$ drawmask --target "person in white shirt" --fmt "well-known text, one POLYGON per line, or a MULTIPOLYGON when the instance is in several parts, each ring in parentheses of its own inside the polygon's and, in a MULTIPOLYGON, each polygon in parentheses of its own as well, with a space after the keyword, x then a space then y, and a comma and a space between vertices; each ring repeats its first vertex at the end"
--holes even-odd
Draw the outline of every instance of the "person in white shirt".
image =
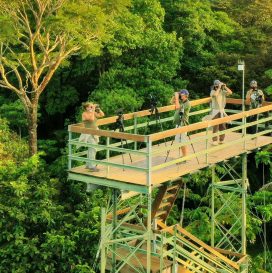
MULTIPOLYGON (((232 94, 232 91, 223 83, 219 81, 221 80, 215 80, 213 85, 211 88, 210 96, 211 96, 211 110, 212 119, 215 119, 223 117, 228 115, 225 112, 226 101, 226 97, 232 94)), ((225 124, 221 124, 213 126, 213 133, 217 133, 218 131, 222 131, 226 129, 226 124, 224 123, 225 124)), ((224 144, 225 134, 221 134, 219 137, 219 144, 224 144)), ((214 136, 212 140, 213 140, 213 145, 218 145, 218 136, 214 136)))

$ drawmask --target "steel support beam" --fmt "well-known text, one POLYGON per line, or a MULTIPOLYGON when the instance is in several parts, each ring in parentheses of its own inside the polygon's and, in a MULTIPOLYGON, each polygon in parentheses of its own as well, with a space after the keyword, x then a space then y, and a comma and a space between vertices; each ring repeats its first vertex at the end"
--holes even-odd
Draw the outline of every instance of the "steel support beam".
POLYGON ((246 209, 246 199, 248 182, 247 177, 247 155, 246 153, 242 155, 242 196, 242 228, 241 232, 242 242, 242 254, 244 254, 245 255, 247 251, 246 250, 246 209))
POLYGON ((133 191, 141 193, 148 193, 148 187, 145 185, 136 184, 123 182, 122 181, 112 180, 100 177, 91 176, 79 173, 77 173, 69 172, 68 177, 69 180, 73 180, 83 182, 89 184, 93 184, 117 189, 122 190, 133 191))
POLYGON ((222 163, 226 173, 221 178, 217 178, 215 165, 212 166, 212 185, 211 196, 212 194, 211 203, 211 246, 232 251, 246 255, 246 197, 248 181, 247 180, 247 154, 245 153, 233 160, 237 160, 232 164, 225 162, 222 163), (224 177, 226 180, 221 181, 224 177), (240 171, 236 168, 240 167, 240 171))

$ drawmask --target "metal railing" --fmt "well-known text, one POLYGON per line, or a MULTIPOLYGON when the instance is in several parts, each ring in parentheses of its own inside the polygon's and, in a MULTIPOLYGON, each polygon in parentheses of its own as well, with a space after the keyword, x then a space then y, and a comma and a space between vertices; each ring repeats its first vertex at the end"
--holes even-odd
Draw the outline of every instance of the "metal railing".
MULTIPOLYGON (((242 154, 248 149, 247 145, 247 141, 272 133, 272 127, 268 123, 272 120, 272 116, 268 113, 272 110, 272 105, 264 102, 264 106, 257 109, 241 112, 231 109, 225 111, 231 114, 225 117, 212 120, 200 121, 183 127, 161 131, 147 135, 139 134, 139 129, 147 126, 146 118, 150 117, 151 113, 147 110, 124 115, 124 121, 131 123, 125 127, 125 132, 118 132, 107 129, 98 130, 87 128, 81 123, 69 126, 69 140, 68 144, 69 148, 69 170, 85 163, 90 162, 101 165, 106 167, 106 172, 104 176, 107 177, 111 174, 111 169, 115 172, 119 170, 132 170, 145 175, 147 186, 151 184, 151 174, 164 168, 172 166, 183 161, 202 158, 201 164, 209 164, 209 156, 216 151, 223 150, 238 144, 243 144, 242 154), (181 147, 187 145, 196 145, 202 142, 202 148, 193 153, 181 158, 171 159, 160 164, 154 165, 153 159, 158 156, 166 156, 166 152, 176 151, 181 147), (227 135, 234 132, 239 133, 236 139, 228 140, 223 144, 218 146, 213 146, 209 145, 213 137, 223 134, 227 135), (79 141, 79 134, 86 134, 95 135, 100 137, 100 144, 83 143, 79 141), (163 144, 164 140, 170 141, 175 135, 186 133, 193 136, 183 143, 163 144), (215 133, 210 132, 210 128, 224 123, 231 123, 228 129, 215 133), (88 159, 87 154, 88 148, 95 148, 99 153, 98 159, 88 159), (257 126, 262 129, 252 134, 247 133, 248 128, 257 126), (132 157, 134 162, 142 162, 142 164, 136 164, 129 162, 128 154, 132 157), (248 118, 257 115, 258 119, 248 122, 248 118), (79 146, 83 147, 83 151, 76 148, 79 146), (117 155, 122 155, 117 161, 117 155)), ((191 101, 193 110, 200 107, 203 109, 191 112, 189 115, 199 119, 205 114, 210 112, 209 104, 210 98, 191 101)), ((173 115, 174 105, 157 108, 160 114, 164 114, 169 115, 159 120, 164 124, 168 127, 172 126, 170 114, 173 115)), ((98 125, 103 126, 108 126, 116 121, 117 116, 98 120, 98 125)), ((242 104, 242 100, 228 99, 229 105, 237 105, 242 104)), ((156 124, 157 120, 149 121, 149 125, 156 124)))
POLYGON ((242 272, 247 265, 247 255, 240 254, 225 250, 213 248, 203 242, 178 225, 178 224, 171 226, 167 226, 163 223, 159 221, 158 224, 161 228, 160 233, 156 235, 158 241, 157 246, 161 256, 161 267, 163 267, 163 261, 169 257, 173 262, 173 267, 177 263, 194 272, 216 272, 235 273, 242 272))

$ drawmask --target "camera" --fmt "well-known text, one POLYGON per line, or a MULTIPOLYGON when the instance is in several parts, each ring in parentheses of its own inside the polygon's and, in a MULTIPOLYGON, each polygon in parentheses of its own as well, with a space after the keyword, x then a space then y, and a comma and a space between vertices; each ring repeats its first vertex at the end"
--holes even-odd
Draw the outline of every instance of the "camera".
POLYGON ((263 99, 262 95, 258 95, 258 97, 257 95, 255 100, 260 104, 262 104, 263 100, 263 99))
POLYGON ((151 108, 156 107, 158 103, 157 100, 156 96, 155 98, 151 93, 150 96, 150 104, 151 108))
POLYGON ((251 101, 259 104, 260 106, 263 102, 263 96, 256 91, 252 93, 251 97, 251 101))
POLYGON ((184 112, 182 111, 180 111, 179 114, 180 119, 182 119, 184 114, 184 112))
POLYGON ((124 130, 124 116, 123 109, 119 109, 115 112, 117 116, 118 116, 114 125, 114 130, 118 129, 123 132, 124 130))
POLYGON ((116 110, 116 112, 115 112, 118 117, 121 116, 125 115, 124 114, 124 113, 123 109, 119 108, 121 109, 116 110))
POLYGON ((156 97, 154 97, 151 93, 150 96, 150 110, 149 110, 152 115, 155 111, 156 116, 158 114, 158 110, 157 108, 158 102, 156 97))
POLYGON ((227 85, 223 83, 219 86, 220 85, 215 85, 214 88, 214 90, 217 90, 219 88, 223 90, 226 86, 227 85))

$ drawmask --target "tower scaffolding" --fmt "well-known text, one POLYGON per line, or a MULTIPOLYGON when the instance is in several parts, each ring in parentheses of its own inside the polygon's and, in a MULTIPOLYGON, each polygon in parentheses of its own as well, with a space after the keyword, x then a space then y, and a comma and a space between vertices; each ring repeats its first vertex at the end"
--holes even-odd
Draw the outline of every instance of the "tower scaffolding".
MULTIPOLYGON (((109 187, 112 192, 112 202, 111 211, 101 208, 101 221, 100 272, 128 273, 141 272, 179 273, 202 272, 215 272, 244 273, 248 272, 248 265, 246 247, 246 206, 247 176, 247 154, 257 149, 272 143, 271 128, 264 125, 272 119, 270 115, 262 116, 272 110, 272 105, 266 101, 263 106, 257 109, 241 112, 232 109, 229 116, 210 121, 199 122, 180 128, 172 129, 148 135, 137 134, 139 128, 146 126, 140 119, 151 114, 148 110, 123 115, 125 120, 133 120, 133 125, 125 127, 124 132, 116 132, 103 129, 97 130, 84 127, 82 123, 69 126, 69 179, 83 182, 87 184, 89 190, 98 187, 109 187), (212 168, 211 235, 211 246, 205 243, 187 231, 178 224, 171 226, 167 226, 166 221, 183 184, 182 177, 188 174, 205 168, 212 168), (190 132, 191 138, 185 143, 178 143, 171 146, 155 145, 160 141, 184 132, 190 132), (101 144, 79 143, 79 137, 81 133, 101 136, 101 144), (104 152, 105 158, 92 160, 87 157, 87 150, 90 146, 104 152), (209 127, 227 122, 233 122, 230 128, 217 133, 211 133, 209 127), (226 133, 226 143, 215 147, 210 144, 212 137, 226 133), (194 146, 195 153, 191 150, 187 156, 180 158, 178 152, 179 148, 185 145, 194 146), (92 162, 99 165, 100 172, 89 172, 83 164, 87 162, 92 162), (246 128, 257 124, 262 130, 255 134, 246 134, 246 128), (226 170, 226 176, 217 177, 215 167, 218 163, 226 170), (261 115, 257 121, 246 123, 246 117, 258 114, 261 115), (82 152, 75 149, 78 145, 86 147, 82 152), (121 146, 120 140, 126 140, 126 147, 121 146), (168 161, 164 162, 168 151, 170 151, 168 161), (129 159, 129 154, 133 155, 133 163, 129 159), (228 215, 228 219, 222 219, 223 214, 228 215), (238 171, 238 164, 242 171, 238 171), (139 145, 145 148, 138 149, 139 145)), ((117 117, 110 117, 98 120, 98 125, 103 126, 114 123, 117 117)), ((193 107, 200 105, 207 106, 210 101, 210 97, 190 102, 193 107)), ((167 114, 175 109, 173 105, 158 108, 159 112, 167 114)), ((208 107, 201 110, 193 112, 189 115, 198 117, 210 111, 208 107)), ((234 99, 228 99, 228 104, 242 104, 242 100, 234 99)), ((161 122, 168 122, 173 119, 168 114, 161 122)))

